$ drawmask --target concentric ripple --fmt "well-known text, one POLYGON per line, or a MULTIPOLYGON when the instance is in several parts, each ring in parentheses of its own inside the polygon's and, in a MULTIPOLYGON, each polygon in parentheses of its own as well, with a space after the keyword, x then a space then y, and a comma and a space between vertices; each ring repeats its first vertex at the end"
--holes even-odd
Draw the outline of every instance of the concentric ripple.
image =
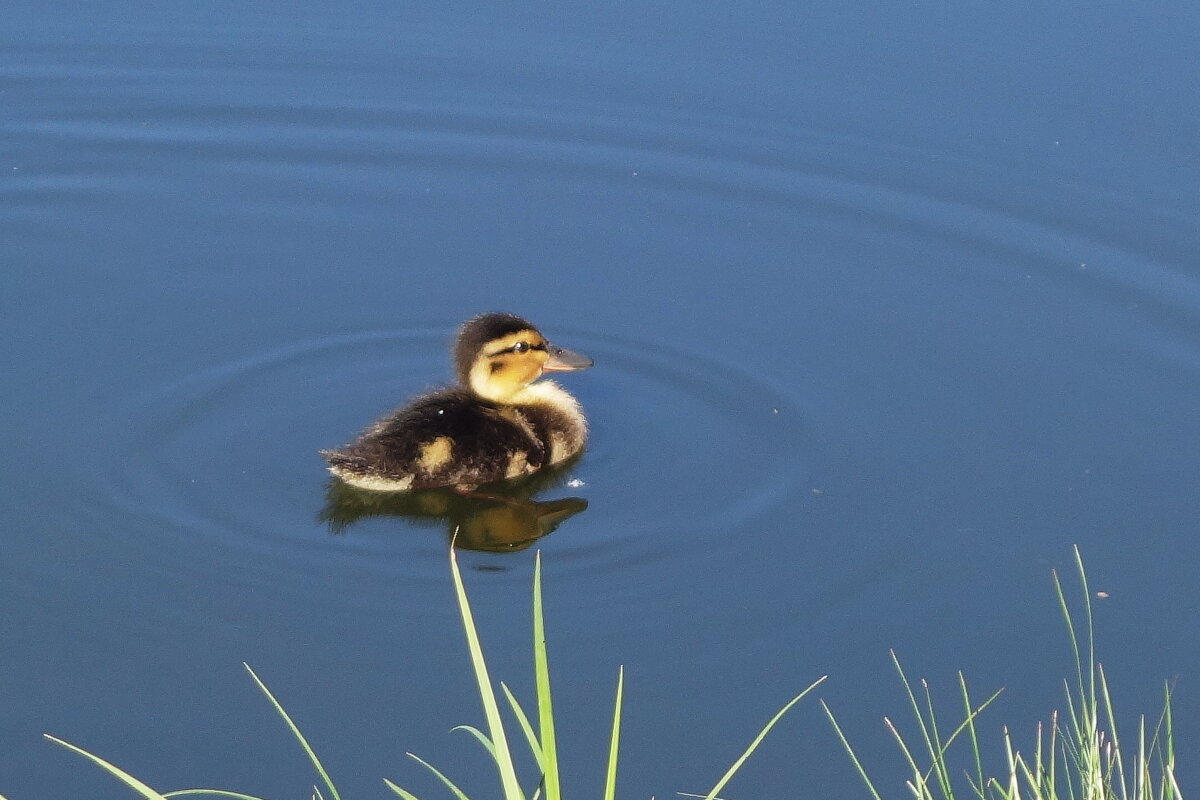
MULTIPOLYGON (((799 498, 814 458, 809 426, 845 449, 884 450, 927 419, 892 420, 897 409, 925 409, 934 386, 953 417, 1022 407, 1031 364, 1079 372, 1069 383, 1101 394, 1119 348, 1135 348, 1135 362, 1194 381, 1200 359, 1195 312, 1200 291, 1186 260, 1195 238, 1185 219, 1139 211, 1137 200, 1062 177, 954 153, 776 121, 601 104, 554 96, 316 95, 299 104, 250 89, 234 98, 164 91, 179 75, 145 71, 137 50, 124 70, 95 80, 128 100, 118 108, 89 104, 73 80, 89 66, 54 68, 62 54, 50 52, 43 77, 62 99, 9 129, 27 155, 6 191, 8 213, 54 221, 61 209, 95 192, 97 208, 137 207, 153 214, 187 292, 163 281, 153 256, 96 276, 98 295, 116 275, 147 306, 198 317, 192 295, 224 295, 235 281, 247 281, 246 297, 292 291, 265 330, 238 331, 238 313, 256 301, 235 300, 218 333, 252 343, 250 355, 143 393, 119 387, 103 402, 88 467, 68 484, 91 514, 138 521, 140 534, 216 545, 181 549, 180 561, 246 570, 305 569, 334 553, 372 569, 440 574, 443 542, 394 518, 366 519, 335 540, 315 521, 327 479, 315 451, 342 443, 378 415, 446 376, 447 308, 430 311, 445 327, 288 339, 296 318, 352 318, 377 301, 368 296, 398 241, 408 245, 407 293, 435 299, 479 287, 479 250, 495 251, 537 304, 579 284, 640 287, 609 292, 611 320, 561 332, 563 342, 596 358, 596 370, 562 379, 583 403, 594 426, 590 450, 555 495, 580 494, 590 505, 545 541, 564 564, 591 568, 714 547, 799 498), (632 330, 660 295, 706 318, 734 317, 747 351, 792 371, 784 374, 679 348, 668 328, 625 339, 601 336, 595 330, 632 330), (270 264, 281 255, 317 275, 331 258, 354 290, 330 301, 284 282, 269 269, 224 272, 208 263, 228 256, 243 264, 270 264), (851 410, 823 417, 799 405, 800 387, 844 384, 867 387, 858 393, 829 391, 812 404, 851 410), (572 259, 569 270, 519 264, 527 254, 532 262, 572 259), (87 161, 57 157, 61 142, 90 155, 87 161), (191 202, 207 193, 237 199, 233 206, 191 202), (477 237, 447 258, 442 250, 460 237, 477 237), (178 238, 216 248, 212 254, 172 243, 178 238), (820 342, 810 360, 795 342, 820 342), (992 388, 979 377, 1012 374, 992 388), (875 432, 874 419, 901 432, 875 432)), ((80 249, 139 240, 143 215, 85 216, 63 236, 80 249)), ((135 342, 128 357, 160 357, 153 342, 135 342)), ((277 78, 288 81, 289 59, 279 59, 277 78)))
MULTIPOLYGON (((390 572, 426 568, 436 576, 443 570, 444 540, 439 533, 394 517, 365 521, 335 539, 316 519, 327 479, 316 449, 342 443, 382 411, 431 385, 428 377, 446 374, 443 352, 449 331, 414 330, 348 335, 302 342, 192 375, 123 408, 111 428, 126 440, 120 460, 94 472, 105 477, 94 493, 117 513, 163 535, 210 540, 214 558, 252 570, 288 570, 287 562, 330 557, 331 548, 390 572)), ((546 544, 590 564, 679 548, 701 548, 709 538, 735 534, 764 513, 788 501, 800 488, 810 456, 801 415, 780 393, 731 367, 639 342, 567 332, 562 339, 595 357, 597 368, 564 379, 590 413, 592 445, 562 486, 544 493, 546 497, 578 495, 591 502, 591 509, 563 526, 546 544)))

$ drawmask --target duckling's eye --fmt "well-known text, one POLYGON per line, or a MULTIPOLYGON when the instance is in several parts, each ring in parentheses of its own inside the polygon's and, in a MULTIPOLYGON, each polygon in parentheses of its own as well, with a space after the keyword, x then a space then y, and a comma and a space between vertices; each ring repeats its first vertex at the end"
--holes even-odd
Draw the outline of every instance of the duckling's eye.
POLYGON ((489 354, 488 357, 492 358, 504 355, 510 353, 522 354, 532 350, 535 351, 546 351, 548 347, 544 344, 532 344, 526 341, 520 341, 513 345, 489 354))

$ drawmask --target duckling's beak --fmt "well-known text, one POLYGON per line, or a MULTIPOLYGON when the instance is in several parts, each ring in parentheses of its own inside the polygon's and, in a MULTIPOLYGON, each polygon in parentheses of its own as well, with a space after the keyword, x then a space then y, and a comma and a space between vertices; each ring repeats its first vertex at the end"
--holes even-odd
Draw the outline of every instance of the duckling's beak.
POLYGON ((581 354, 553 345, 548 345, 549 358, 543 367, 543 372, 573 371, 585 369, 593 366, 593 360, 581 354))

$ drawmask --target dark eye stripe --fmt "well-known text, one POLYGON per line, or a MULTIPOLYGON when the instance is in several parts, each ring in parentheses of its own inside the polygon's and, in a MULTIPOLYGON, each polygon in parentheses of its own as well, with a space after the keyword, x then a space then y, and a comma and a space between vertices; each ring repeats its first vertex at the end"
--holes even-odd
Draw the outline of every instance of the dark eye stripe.
POLYGON ((510 353, 517 353, 526 352, 531 350, 547 352, 549 348, 544 344, 530 344, 526 342, 520 342, 507 348, 491 353, 488 357, 495 357, 510 353))

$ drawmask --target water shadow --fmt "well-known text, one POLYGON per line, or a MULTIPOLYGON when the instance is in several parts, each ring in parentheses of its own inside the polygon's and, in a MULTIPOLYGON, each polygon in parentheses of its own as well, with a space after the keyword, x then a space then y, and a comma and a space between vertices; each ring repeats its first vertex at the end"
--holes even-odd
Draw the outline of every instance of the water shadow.
POLYGON ((589 507, 587 501, 576 496, 542 501, 533 499, 536 494, 557 487, 565 481, 567 472, 577 462, 578 457, 549 470, 545 470, 522 480, 493 483, 468 491, 445 488, 404 492, 384 492, 359 489, 333 477, 327 487, 325 505, 317 518, 328 525, 331 534, 340 535, 361 519, 376 517, 400 517, 419 527, 443 527, 448 540, 457 533, 457 547, 464 549, 491 552, 505 552, 521 550, 554 531, 565 521, 589 507))

